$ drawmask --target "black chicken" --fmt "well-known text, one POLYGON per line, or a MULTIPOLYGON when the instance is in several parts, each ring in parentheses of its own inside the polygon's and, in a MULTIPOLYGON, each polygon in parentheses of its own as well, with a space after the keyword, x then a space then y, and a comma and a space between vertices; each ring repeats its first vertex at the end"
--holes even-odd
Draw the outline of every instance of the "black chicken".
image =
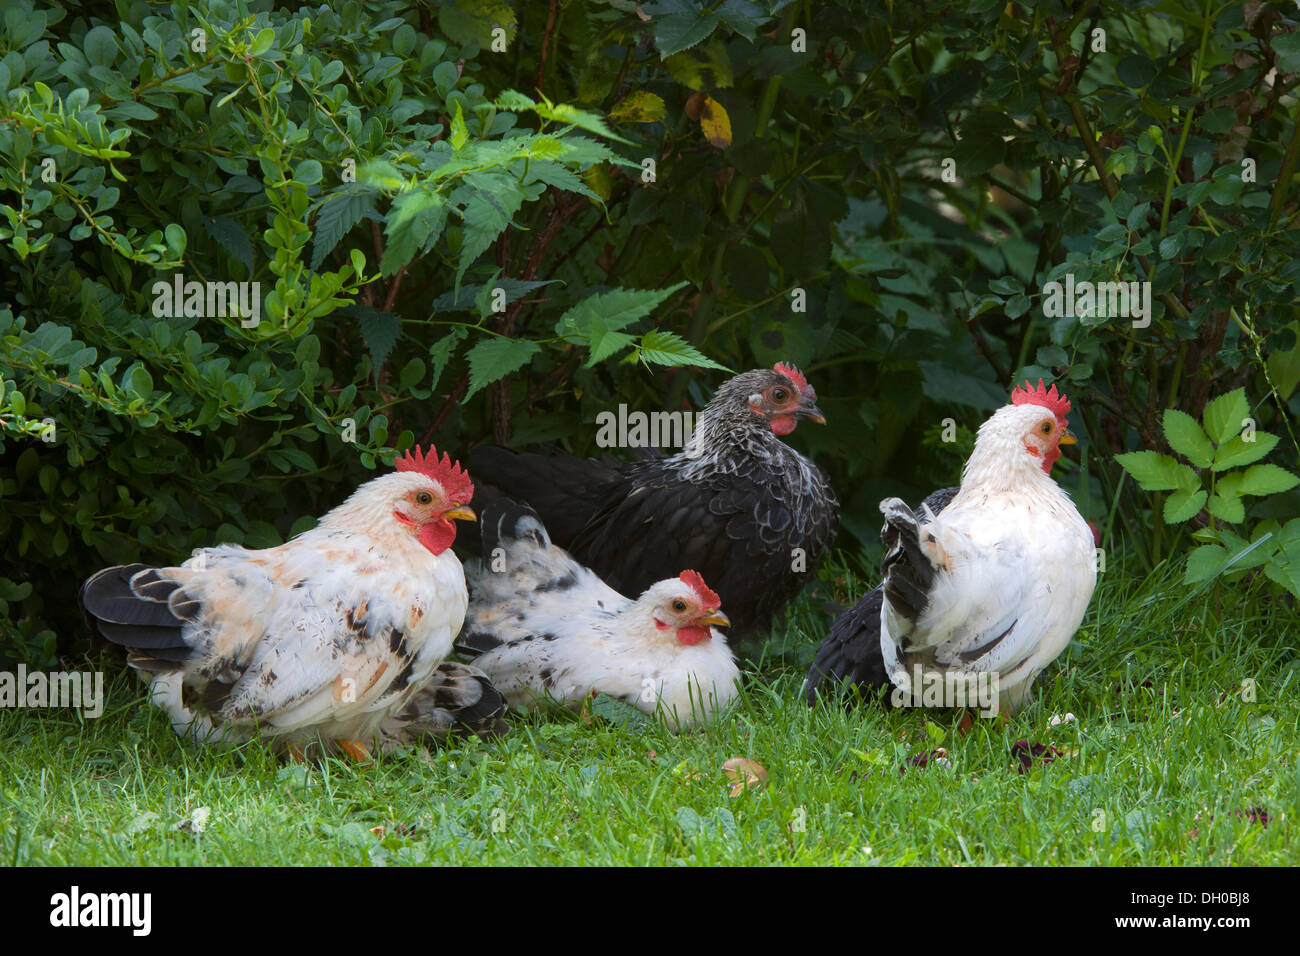
MULTIPOLYGON (((864 697, 889 684, 881 647, 881 617, 883 598, 883 587, 876 587, 836 620, 821 647, 806 679, 805 698, 810 707, 815 705, 819 696, 844 693, 855 688, 864 697)), ((935 516, 950 503, 959 489, 952 487, 939 490, 928 496, 915 514, 924 521, 927 507, 935 516)))
POLYGON ((774 368, 746 371, 723 384, 697 418, 694 432, 684 451, 670 456, 654 453, 638 461, 588 460, 568 456, 521 453, 494 446, 481 446, 470 453, 475 477, 536 509, 554 541, 620 593, 633 595, 688 568, 698 571, 716 590, 732 622, 731 634, 738 638, 763 636, 773 618, 798 592, 814 572, 838 525, 838 502, 820 468, 781 441, 802 419, 825 424, 815 391, 798 369, 780 362, 774 368))

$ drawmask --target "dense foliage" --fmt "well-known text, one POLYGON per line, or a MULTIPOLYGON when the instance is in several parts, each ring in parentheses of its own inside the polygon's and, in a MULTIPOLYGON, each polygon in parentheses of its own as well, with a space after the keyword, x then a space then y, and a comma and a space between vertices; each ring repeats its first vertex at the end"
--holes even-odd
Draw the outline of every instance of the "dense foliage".
MULTIPOLYGON (((870 567, 884 494, 918 495, 955 479, 979 422, 1023 375, 1061 381, 1073 400, 1082 450, 1061 478, 1086 513, 1140 562, 1156 563, 1223 517, 1202 509, 1167 527, 1165 503, 1126 478, 1113 456, 1138 449, 1166 453, 1165 409, 1201 419, 1210 400, 1240 388, 1251 419, 1278 436, 1265 462, 1294 469, 1300 368, 1294 290, 1300 271, 1294 190, 1300 18, 1291 4, 1158 2, 905 4, 763 0, 348 2, 328 5, 120 0, 110 20, 103 5, 17 0, 0 26, 0 608, 0 653, 42 661, 75 640, 74 581, 105 562, 182 560, 194 547, 229 540, 264 547, 303 529, 397 450, 424 440, 459 454, 481 439, 595 451, 595 416, 622 403, 643 410, 698 407, 729 370, 788 360, 807 370, 831 424, 792 437, 829 470, 845 504, 843 546, 870 567), (1150 282, 1150 314, 1140 319, 1049 307, 1050 282, 1150 282), (187 282, 259 282, 258 321, 165 300, 177 274, 187 282)), ((1297 510, 1298 492, 1251 498, 1241 520, 1266 535, 1297 510)), ((1290 550, 1271 548, 1285 585, 1290 550)))

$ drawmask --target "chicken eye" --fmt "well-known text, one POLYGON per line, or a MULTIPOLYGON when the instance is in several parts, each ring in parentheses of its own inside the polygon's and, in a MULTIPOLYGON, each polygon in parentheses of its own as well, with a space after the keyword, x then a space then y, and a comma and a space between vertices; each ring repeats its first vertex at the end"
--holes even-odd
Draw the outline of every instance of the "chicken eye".
POLYGON ((427 492, 421 492, 416 494, 416 500, 418 504, 427 505, 432 502, 432 495, 427 492))
POLYGON ((782 387, 778 386, 772 390, 771 395, 773 401, 777 403, 784 403, 788 397, 788 391, 782 387))
POLYGON ((1044 421, 1041 426, 1041 430, 1043 434, 1049 434, 1052 430, 1052 423, 1044 421))
POLYGON ((672 602, 672 606, 673 610, 680 613, 686 610, 686 603, 679 599, 672 602))

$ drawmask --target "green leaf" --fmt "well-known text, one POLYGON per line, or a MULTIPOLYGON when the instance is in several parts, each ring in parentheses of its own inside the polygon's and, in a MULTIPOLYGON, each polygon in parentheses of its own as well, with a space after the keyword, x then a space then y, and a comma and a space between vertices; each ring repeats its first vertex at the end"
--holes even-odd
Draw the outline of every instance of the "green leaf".
POLYGON ((494 337, 479 341, 467 354, 470 376, 469 388, 465 396, 466 401, 480 389, 519 369, 541 350, 539 344, 531 340, 494 337))
POLYGON ((385 234, 387 240, 380 266, 382 273, 386 276, 392 275, 408 263, 418 252, 437 239, 444 228, 447 216, 447 206, 440 194, 432 190, 415 190, 398 195, 389 213, 385 234))
POLYGON ((621 729, 639 731, 648 727, 651 723, 650 718, 622 700, 599 692, 593 699, 590 706, 590 713, 621 729))
POLYGON ((1176 409, 1168 409, 1164 412, 1163 423, 1165 437, 1172 449, 1200 468, 1209 467, 1214 459, 1214 448, 1200 426, 1192 416, 1176 409))
POLYGON ((1227 563, 1228 557, 1228 552, 1223 546, 1216 544, 1208 544, 1196 548, 1189 552, 1185 577, 1185 582, 1193 584, 1206 581, 1217 575, 1227 563))
POLYGON ((261 30, 250 45, 248 51, 249 55, 259 57, 271 49, 275 39, 275 33, 273 28, 268 27, 261 30))
POLYGON ((637 337, 627 333, 609 330, 600 323, 594 323, 590 340, 590 353, 585 367, 590 368, 601 362, 625 348, 635 343, 637 337))
POLYGON ((328 195, 317 209, 314 227, 312 256, 310 266, 313 271, 318 270, 326 257, 358 222, 368 215, 374 218, 380 218, 372 202, 377 193, 370 187, 358 184, 347 184, 328 195))
POLYGON ((469 133, 464 120, 461 104, 457 99, 455 113, 452 119, 450 141, 454 149, 458 154, 468 141, 469 133))
POLYGON ((654 290, 617 289, 593 295, 571 307, 562 314, 556 325, 556 333, 577 344, 587 337, 583 334, 593 319, 600 319, 605 330, 619 330, 648 315, 659 305, 687 284, 684 280, 664 289, 654 290))
POLYGON ((505 40, 508 47, 513 44, 517 28, 516 14, 507 0, 455 0, 455 2, 442 4, 438 12, 438 23, 442 33, 456 43, 462 45, 474 43, 483 51, 491 49, 494 29, 498 27, 505 30, 505 40))
POLYGON ((719 23, 718 17, 710 11, 675 12, 654 20, 655 41, 663 59, 697 45, 710 36, 719 23))
POLYGON ((92 28, 86 32, 83 42, 83 46, 87 61, 93 66, 109 68, 119 51, 116 33, 109 27, 100 25, 92 28))
MULTIPOLYGON (((1284 588, 1300 600, 1300 563, 1274 560, 1265 565, 1264 570, 1267 577, 1284 588)), ((1295 68, 1300 70, 1300 65, 1295 68)))
POLYGON ((1264 496, 1284 492, 1300 484, 1300 479, 1287 470, 1275 465, 1266 463, 1254 465, 1247 469, 1241 479, 1241 494, 1256 496, 1264 496))
POLYGON ((458 344, 467 337, 468 331, 463 327, 453 327, 446 335, 430 346, 428 354, 433 365, 433 373, 428 387, 432 391, 436 388, 458 344))
POLYGON ((481 179, 482 190, 469 199, 464 208, 464 236, 458 261, 456 280, 457 286, 465 272, 504 230, 521 207, 524 197, 518 182, 503 176, 494 176, 481 179))
POLYGON ((249 275, 253 272, 254 251, 249 235, 239 223, 226 217, 204 217, 203 222, 207 232, 232 258, 244 265, 249 275))
POLYGON ((1171 457, 1159 454, 1153 451, 1145 450, 1117 455, 1115 459, 1139 484, 1144 490, 1153 491, 1158 490, 1193 489, 1199 486, 1199 480, 1192 469, 1171 457))
POLYGON ((1244 426, 1244 422, 1249 416, 1249 408, 1245 395, 1244 388, 1238 388, 1207 403, 1203 415, 1205 429, 1211 439, 1217 445, 1222 445, 1235 435, 1239 434, 1244 426))
POLYGON ((1278 54, 1277 68, 1280 72, 1287 73, 1300 72, 1300 33, 1294 32, 1276 34, 1271 41, 1272 49, 1278 54))
POLYGON ((323 168, 320 162, 314 159, 305 159, 296 166, 292 177, 296 182, 306 185, 313 185, 319 183, 323 176, 323 168))
POLYGON ((1189 519, 1199 513, 1205 503, 1208 493, 1204 490, 1198 489, 1180 488, 1173 491, 1165 501, 1163 511, 1165 523, 1173 524, 1180 523, 1189 519))
MULTIPOLYGON (((593 112, 583 110, 568 104, 545 102, 533 106, 534 111, 544 119, 580 128, 623 143, 630 143, 630 141, 614 133, 609 127, 602 116, 593 112)), ((566 138, 566 144, 573 142, 566 138)))
POLYGON ((1216 489, 1215 494, 1209 498, 1206 508, 1215 517, 1232 524, 1242 523, 1245 519, 1244 505, 1239 497, 1225 494, 1216 489))
POLYGON ((660 330, 654 330, 645 334, 642 338, 635 354, 638 359, 644 363, 677 367, 690 366, 715 369, 731 372, 732 370, 707 358, 692 345, 675 332, 660 330))
POLYGON ((1252 463, 1266 456, 1279 442, 1278 436, 1263 432, 1255 432, 1253 441, 1247 441, 1240 435, 1229 440, 1216 449, 1213 472, 1221 472, 1227 469, 1252 463))
POLYGON ((401 335, 401 322, 399 316, 362 305, 353 305, 347 310, 357 319, 362 338, 372 358, 373 368, 376 380, 380 369, 401 335))

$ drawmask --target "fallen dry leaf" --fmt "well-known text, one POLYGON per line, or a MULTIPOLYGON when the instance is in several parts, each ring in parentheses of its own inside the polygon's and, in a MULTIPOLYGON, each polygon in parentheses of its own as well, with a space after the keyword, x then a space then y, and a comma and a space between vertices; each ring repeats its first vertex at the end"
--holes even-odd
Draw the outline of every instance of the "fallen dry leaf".
POLYGON ((735 797, 752 787, 760 787, 765 784, 768 778, 768 771, 760 763, 744 758, 731 758, 724 763, 722 769, 724 774, 733 785, 730 791, 730 796, 735 797))

